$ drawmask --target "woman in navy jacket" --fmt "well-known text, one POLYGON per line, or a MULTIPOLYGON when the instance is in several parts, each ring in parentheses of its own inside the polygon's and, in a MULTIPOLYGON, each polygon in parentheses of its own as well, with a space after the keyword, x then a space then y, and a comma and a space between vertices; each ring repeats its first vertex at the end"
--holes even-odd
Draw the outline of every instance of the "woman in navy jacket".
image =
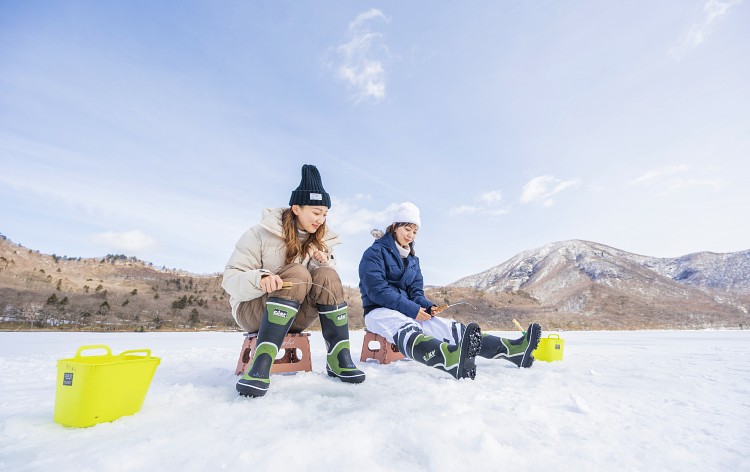
POLYGON ((385 233, 373 231, 377 239, 364 253, 359 267, 360 289, 365 317, 365 325, 368 330, 382 336, 395 345, 407 357, 421 363, 444 371, 458 379, 467 377, 474 378, 476 371, 474 358, 478 355, 489 358, 503 358, 511 361, 520 367, 529 367, 533 362, 532 351, 537 347, 541 332, 539 325, 533 322, 522 339, 513 340, 482 334, 476 322, 464 325, 454 320, 437 317, 436 304, 425 298, 419 261, 414 252, 414 240, 421 225, 419 210, 414 204, 407 202, 401 204, 385 233))

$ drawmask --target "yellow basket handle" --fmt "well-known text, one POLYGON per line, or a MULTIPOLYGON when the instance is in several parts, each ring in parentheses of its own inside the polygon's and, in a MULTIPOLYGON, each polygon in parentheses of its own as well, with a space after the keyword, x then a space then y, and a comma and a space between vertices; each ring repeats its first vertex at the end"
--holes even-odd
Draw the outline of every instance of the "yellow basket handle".
POLYGON ((106 350, 106 354, 107 356, 111 356, 112 355, 111 350, 108 345, 88 345, 84 346, 81 346, 77 351, 75 356, 76 358, 80 357, 84 357, 81 355, 83 351, 91 349, 102 349, 106 350))
POLYGON ((142 348, 144 349, 136 349, 123 351, 123 352, 119 354, 119 356, 132 355, 130 354, 139 353, 145 353, 145 355, 146 359, 151 357, 151 350, 146 348, 142 348))
POLYGON ((555 333, 553 333, 546 336, 549 338, 555 338, 560 339, 560 335, 555 333))

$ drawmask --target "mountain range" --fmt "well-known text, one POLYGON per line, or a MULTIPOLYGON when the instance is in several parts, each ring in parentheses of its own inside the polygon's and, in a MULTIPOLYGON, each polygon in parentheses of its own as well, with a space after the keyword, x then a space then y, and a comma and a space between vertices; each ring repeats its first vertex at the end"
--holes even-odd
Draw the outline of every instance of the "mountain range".
MULTIPOLYGON (((573 240, 553 243, 521 253, 501 264, 443 287, 428 287, 425 291, 428 298, 439 305, 461 303, 446 310, 443 315, 465 322, 476 321, 485 329, 513 330, 513 318, 521 322, 540 321, 547 330, 582 329, 743 328, 749 325, 750 295, 750 251, 721 254, 702 252, 675 258, 659 258, 637 255, 593 242, 573 240)), ((52 328, 57 329, 123 330, 190 329, 236 329, 219 274, 202 275, 161 267, 123 255, 109 255, 98 258, 77 258, 43 254, 15 243, 0 234, 0 329, 52 328)), ((361 301, 357 287, 344 287, 345 298, 349 306, 351 328, 358 329, 363 326, 361 301)))
POLYGON ((750 307, 750 250, 723 254, 702 252, 675 258, 658 258, 638 255, 593 242, 578 240, 551 243, 539 248, 522 252, 505 262, 480 273, 456 281, 449 286, 469 288, 488 293, 527 293, 544 310, 551 308, 557 312, 597 320, 597 325, 619 327, 733 327, 746 326, 750 307))

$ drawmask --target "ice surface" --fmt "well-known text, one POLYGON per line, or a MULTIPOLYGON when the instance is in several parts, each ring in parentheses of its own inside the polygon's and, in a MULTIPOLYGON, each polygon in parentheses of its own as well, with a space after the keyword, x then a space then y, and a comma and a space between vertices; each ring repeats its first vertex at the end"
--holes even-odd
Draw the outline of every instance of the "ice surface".
MULTIPOLYGON (((750 331, 649 331, 645 332, 560 332, 565 342, 564 361, 551 363, 537 362, 531 369, 519 370, 508 362, 479 359, 477 381, 458 381, 414 362, 399 362, 384 366, 372 363, 362 365, 368 380, 362 385, 346 385, 325 375, 324 344, 319 332, 311 336, 314 372, 272 377, 272 388, 263 399, 249 399, 236 395, 234 369, 242 341, 241 333, 0 333, 0 470, 98 471, 330 470, 406 471, 423 470, 529 470, 548 471, 587 470, 750 470, 750 331), (108 344, 114 351, 147 347, 162 359, 140 413, 86 429, 65 428, 53 422, 56 360, 72 356, 81 344, 108 344)), ((362 331, 351 333, 357 362, 363 337, 362 331)))

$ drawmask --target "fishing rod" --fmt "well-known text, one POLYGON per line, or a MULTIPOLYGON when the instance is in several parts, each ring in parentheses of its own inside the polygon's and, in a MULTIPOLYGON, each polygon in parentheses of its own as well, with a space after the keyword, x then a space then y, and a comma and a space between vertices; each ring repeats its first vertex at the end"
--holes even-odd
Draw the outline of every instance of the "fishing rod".
POLYGON ((444 310, 452 307, 458 305, 465 304, 471 306, 474 310, 478 309, 473 305, 470 303, 463 301, 460 302, 456 302, 456 303, 437 306, 434 307, 431 312, 433 315, 443 311, 444 310))
POLYGON ((525 336, 526 334, 526 332, 520 324, 516 319, 513 319, 512 321, 518 330, 525 336))
POLYGON ((284 289, 289 289, 294 285, 305 284, 318 286, 330 294, 334 300, 334 303, 338 305, 338 302, 335 295, 329 290, 325 287, 319 284, 311 282, 296 282, 284 281, 281 288, 284 289))

